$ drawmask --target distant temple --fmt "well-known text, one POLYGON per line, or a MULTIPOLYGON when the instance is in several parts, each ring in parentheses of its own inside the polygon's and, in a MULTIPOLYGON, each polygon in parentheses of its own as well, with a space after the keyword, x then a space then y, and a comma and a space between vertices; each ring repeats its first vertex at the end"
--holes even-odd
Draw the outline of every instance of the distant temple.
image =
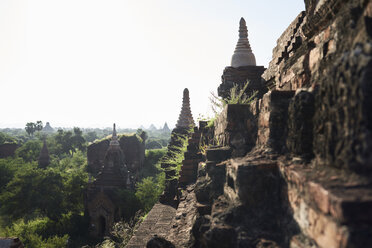
POLYGON ((152 131, 156 131, 157 129, 154 124, 151 124, 148 130, 152 131))
POLYGON ((129 188, 131 183, 128 173, 127 167, 125 163, 125 157, 118 140, 115 124, 114 123, 112 137, 105 155, 104 161, 95 181, 89 183, 88 185, 86 203, 87 210, 90 218, 91 229, 90 233, 94 236, 103 236, 108 234, 113 223, 120 220, 121 216, 121 208, 124 207, 120 202, 117 193, 120 189, 129 188))
POLYGON ((163 132, 170 132, 171 131, 166 121, 162 129, 163 132))
POLYGON ((51 126, 49 122, 46 122, 46 124, 43 128, 42 131, 45 132, 54 132, 54 130, 51 126))
POLYGON ((39 168, 46 168, 50 163, 50 158, 49 153, 46 142, 46 140, 44 137, 43 146, 40 153, 38 160, 38 164, 39 168))
POLYGON ((176 128, 187 128, 194 127, 195 125, 192 115, 190 105, 189 92, 187 88, 185 88, 183 92, 183 102, 181 111, 178 121, 176 125, 176 128))
POLYGON ((240 89, 249 81, 248 85, 245 92, 247 95, 251 95, 256 92, 258 97, 260 97, 267 92, 267 86, 262 82, 261 76, 265 70, 264 66, 256 66, 256 61, 255 56, 252 51, 248 38, 248 32, 245 20, 241 17, 239 24, 239 38, 233 55, 231 61, 231 66, 225 67, 222 77, 222 82, 218 88, 218 95, 223 98, 229 98, 230 94, 230 89, 237 85, 238 85, 240 89))

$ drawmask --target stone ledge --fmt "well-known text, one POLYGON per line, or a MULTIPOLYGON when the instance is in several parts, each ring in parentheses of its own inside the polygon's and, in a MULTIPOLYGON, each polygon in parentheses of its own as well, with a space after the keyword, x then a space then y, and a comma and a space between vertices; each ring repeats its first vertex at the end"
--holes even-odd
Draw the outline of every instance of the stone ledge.
POLYGON ((316 242, 319 247, 335 247, 339 248, 346 247, 371 247, 372 243, 372 231, 369 227, 372 222, 372 189, 367 179, 347 172, 325 167, 314 167, 309 164, 305 165, 295 160, 290 161, 280 158, 278 163, 282 175, 286 182, 289 205, 294 218, 305 235, 316 242))
POLYGON ((283 163, 280 163, 281 170, 287 182, 297 189, 301 194, 305 194, 307 200, 309 204, 314 206, 325 214, 329 214, 339 222, 344 223, 354 222, 372 223, 372 189, 362 178, 360 182, 356 179, 346 182, 341 178, 337 171, 328 169, 326 170, 306 167, 302 165, 295 165, 287 166, 283 163))

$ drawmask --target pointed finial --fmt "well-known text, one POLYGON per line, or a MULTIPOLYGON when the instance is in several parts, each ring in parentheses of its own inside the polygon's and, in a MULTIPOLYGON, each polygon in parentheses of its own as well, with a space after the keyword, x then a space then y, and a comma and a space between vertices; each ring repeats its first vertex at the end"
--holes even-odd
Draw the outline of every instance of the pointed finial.
POLYGON ((116 128, 116 124, 114 122, 113 127, 113 131, 112 138, 110 142, 110 146, 119 146, 119 144, 117 136, 116 128))
POLYGON ((116 125, 114 122, 113 127, 113 137, 117 137, 116 129, 116 125))
POLYGON ((242 17, 241 16, 240 23, 240 27, 246 27, 246 22, 244 18, 242 17))
POLYGON ((248 32, 246 24, 246 22, 243 17, 240 19, 239 34, 239 38, 247 38, 248 36, 248 32))
POLYGON ((189 95, 189 91, 186 87, 183 92, 183 97, 188 97, 189 95))

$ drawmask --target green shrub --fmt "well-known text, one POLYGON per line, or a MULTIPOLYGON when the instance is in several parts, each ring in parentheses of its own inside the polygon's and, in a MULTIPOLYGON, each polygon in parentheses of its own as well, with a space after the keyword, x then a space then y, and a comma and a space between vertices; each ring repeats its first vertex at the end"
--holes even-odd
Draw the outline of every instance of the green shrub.
POLYGON ((49 218, 38 218, 33 220, 26 222, 22 219, 18 220, 17 222, 13 223, 11 227, 6 228, 1 235, 8 237, 15 236, 19 238, 24 243, 25 247, 32 248, 59 248, 66 247, 67 241, 69 237, 68 235, 59 236, 55 235, 47 238, 43 238, 42 234, 47 230, 48 226, 49 218))
POLYGON ((158 200, 159 197, 163 190, 163 188, 161 184, 160 183, 160 179, 156 180, 155 181, 153 177, 147 177, 141 180, 141 182, 137 184, 137 189, 135 194, 141 203, 143 209, 147 212, 149 211, 158 200))
POLYGON ((1 144, 10 143, 17 143, 17 140, 13 137, 5 133, 1 132, 0 133, 0 146, 1 144))
POLYGON ((226 105, 231 104, 249 104, 256 98, 258 91, 254 91, 252 95, 248 96, 245 92, 250 82, 248 80, 243 87, 244 88, 240 88, 238 84, 236 84, 230 89, 230 93, 228 98, 221 98, 214 94, 216 93, 211 92, 211 96, 209 98, 211 102, 212 107, 212 111, 217 115, 221 112, 226 105))
POLYGON ((42 146, 42 142, 39 140, 29 140, 16 150, 16 155, 19 157, 23 158, 25 162, 37 161, 41 151, 42 146))
POLYGON ((138 211, 141 207, 141 203, 137 197, 136 196, 134 191, 126 189, 121 189, 116 192, 116 195, 119 200, 121 206, 126 206, 121 209, 121 214, 124 219, 124 220, 129 221, 138 211))
POLYGON ((162 145, 156 140, 151 140, 147 142, 146 143, 145 148, 148 149, 161 149, 162 147, 162 145))

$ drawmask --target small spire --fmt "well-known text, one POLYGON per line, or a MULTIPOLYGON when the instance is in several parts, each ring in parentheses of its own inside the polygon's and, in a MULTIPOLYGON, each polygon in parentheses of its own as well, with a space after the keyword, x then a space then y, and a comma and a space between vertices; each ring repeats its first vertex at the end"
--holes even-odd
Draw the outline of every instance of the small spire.
POLYGON ((116 137, 117 138, 116 128, 116 124, 114 122, 113 127, 113 137, 116 137))
POLYGON ((247 38, 248 36, 248 32, 245 19, 242 16, 239 23, 240 24, 239 29, 239 38, 247 38))
POLYGON ((113 131, 112 138, 110 142, 110 146, 119 146, 119 144, 117 136, 116 128, 116 124, 114 122, 113 127, 113 131))
POLYGON ((183 92, 183 102, 181 111, 178 121, 176 125, 177 128, 190 128, 190 126, 195 126, 191 111, 190 105, 189 92, 189 91, 186 87, 183 92))
POLYGON ((240 19, 239 26, 239 39, 236 46, 234 53, 232 57, 231 64, 232 67, 251 66, 255 66, 256 62, 255 57, 250 46, 248 38, 248 32, 246 24, 246 22, 243 17, 240 19))

